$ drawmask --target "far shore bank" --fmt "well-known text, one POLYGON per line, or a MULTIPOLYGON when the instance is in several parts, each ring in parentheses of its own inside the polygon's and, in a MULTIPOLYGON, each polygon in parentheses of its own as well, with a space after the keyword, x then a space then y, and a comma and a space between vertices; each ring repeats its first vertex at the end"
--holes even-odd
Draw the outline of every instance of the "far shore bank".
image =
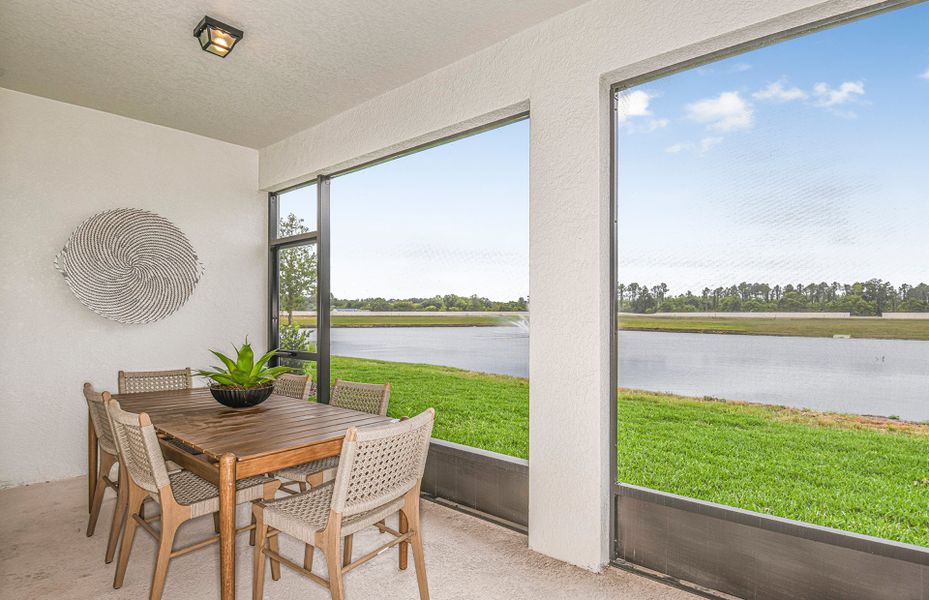
MULTIPOLYGON (((721 317, 636 315, 622 314, 619 319, 619 330, 691 333, 809 337, 846 337, 855 338, 929 341, 929 319, 906 319, 850 317, 832 318, 789 317, 780 312, 777 317, 721 317)), ((512 326, 529 327, 530 320, 527 313, 434 312, 430 313, 385 313, 333 312, 331 319, 333 328, 428 327, 479 327, 512 326)), ((316 315, 294 314, 293 321, 306 329, 316 327, 316 315)))

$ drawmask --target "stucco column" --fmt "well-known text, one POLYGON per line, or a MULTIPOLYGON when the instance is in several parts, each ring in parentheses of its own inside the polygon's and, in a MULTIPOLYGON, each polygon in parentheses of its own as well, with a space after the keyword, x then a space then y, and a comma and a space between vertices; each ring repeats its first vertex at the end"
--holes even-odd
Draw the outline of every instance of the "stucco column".
POLYGON ((566 70, 563 77, 554 76, 539 82, 544 89, 534 90, 531 100, 530 233, 530 469, 529 546, 533 550, 588 569, 599 570, 608 560, 609 414, 610 257, 609 222, 609 104, 605 87, 594 78, 566 70))

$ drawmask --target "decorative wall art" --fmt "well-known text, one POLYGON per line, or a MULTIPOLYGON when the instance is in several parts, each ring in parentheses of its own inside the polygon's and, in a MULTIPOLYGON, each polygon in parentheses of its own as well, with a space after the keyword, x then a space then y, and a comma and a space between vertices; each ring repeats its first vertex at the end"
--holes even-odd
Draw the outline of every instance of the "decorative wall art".
POLYGON ((173 223, 154 213, 140 209, 120 208, 95 214, 79 225, 55 259, 55 264, 80 302, 97 314, 120 323, 133 324, 149 323, 165 318, 182 306, 191 295, 204 270, 187 237, 173 223))

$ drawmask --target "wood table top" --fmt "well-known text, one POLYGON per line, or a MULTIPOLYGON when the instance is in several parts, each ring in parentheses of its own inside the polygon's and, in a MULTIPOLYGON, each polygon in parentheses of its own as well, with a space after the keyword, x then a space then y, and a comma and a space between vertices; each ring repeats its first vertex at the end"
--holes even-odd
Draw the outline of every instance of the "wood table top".
POLYGON ((233 452, 241 461, 343 438, 349 428, 381 425, 393 422, 391 418, 274 394, 258 406, 244 409, 233 409, 220 404, 212 397, 208 388, 113 395, 124 410, 136 413, 147 413, 157 430, 186 444, 217 461, 222 454, 233 452))

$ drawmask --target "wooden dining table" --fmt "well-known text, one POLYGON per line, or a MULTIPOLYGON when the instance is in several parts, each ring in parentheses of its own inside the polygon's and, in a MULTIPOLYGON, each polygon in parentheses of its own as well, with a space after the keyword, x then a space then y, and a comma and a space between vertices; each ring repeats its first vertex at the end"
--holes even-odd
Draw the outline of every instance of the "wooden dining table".
MULTIPOLYGON (((219 489, 220 555, 221 599, 235 599, 235 482, 240 479, 268 473, 310 461, 339 454, 348 428, 374 426, 392 422, 391 418, 273 394, 260 405, 245 409, 229 409, 215 401, 206 387, 184 390, 113 395, 125 411, 148 414, 160 437, 164 457, 216 485, 219 489)), ((97 473, 97 442, 93 426, 89 423, 89 477, 92 495, 97 473)))

